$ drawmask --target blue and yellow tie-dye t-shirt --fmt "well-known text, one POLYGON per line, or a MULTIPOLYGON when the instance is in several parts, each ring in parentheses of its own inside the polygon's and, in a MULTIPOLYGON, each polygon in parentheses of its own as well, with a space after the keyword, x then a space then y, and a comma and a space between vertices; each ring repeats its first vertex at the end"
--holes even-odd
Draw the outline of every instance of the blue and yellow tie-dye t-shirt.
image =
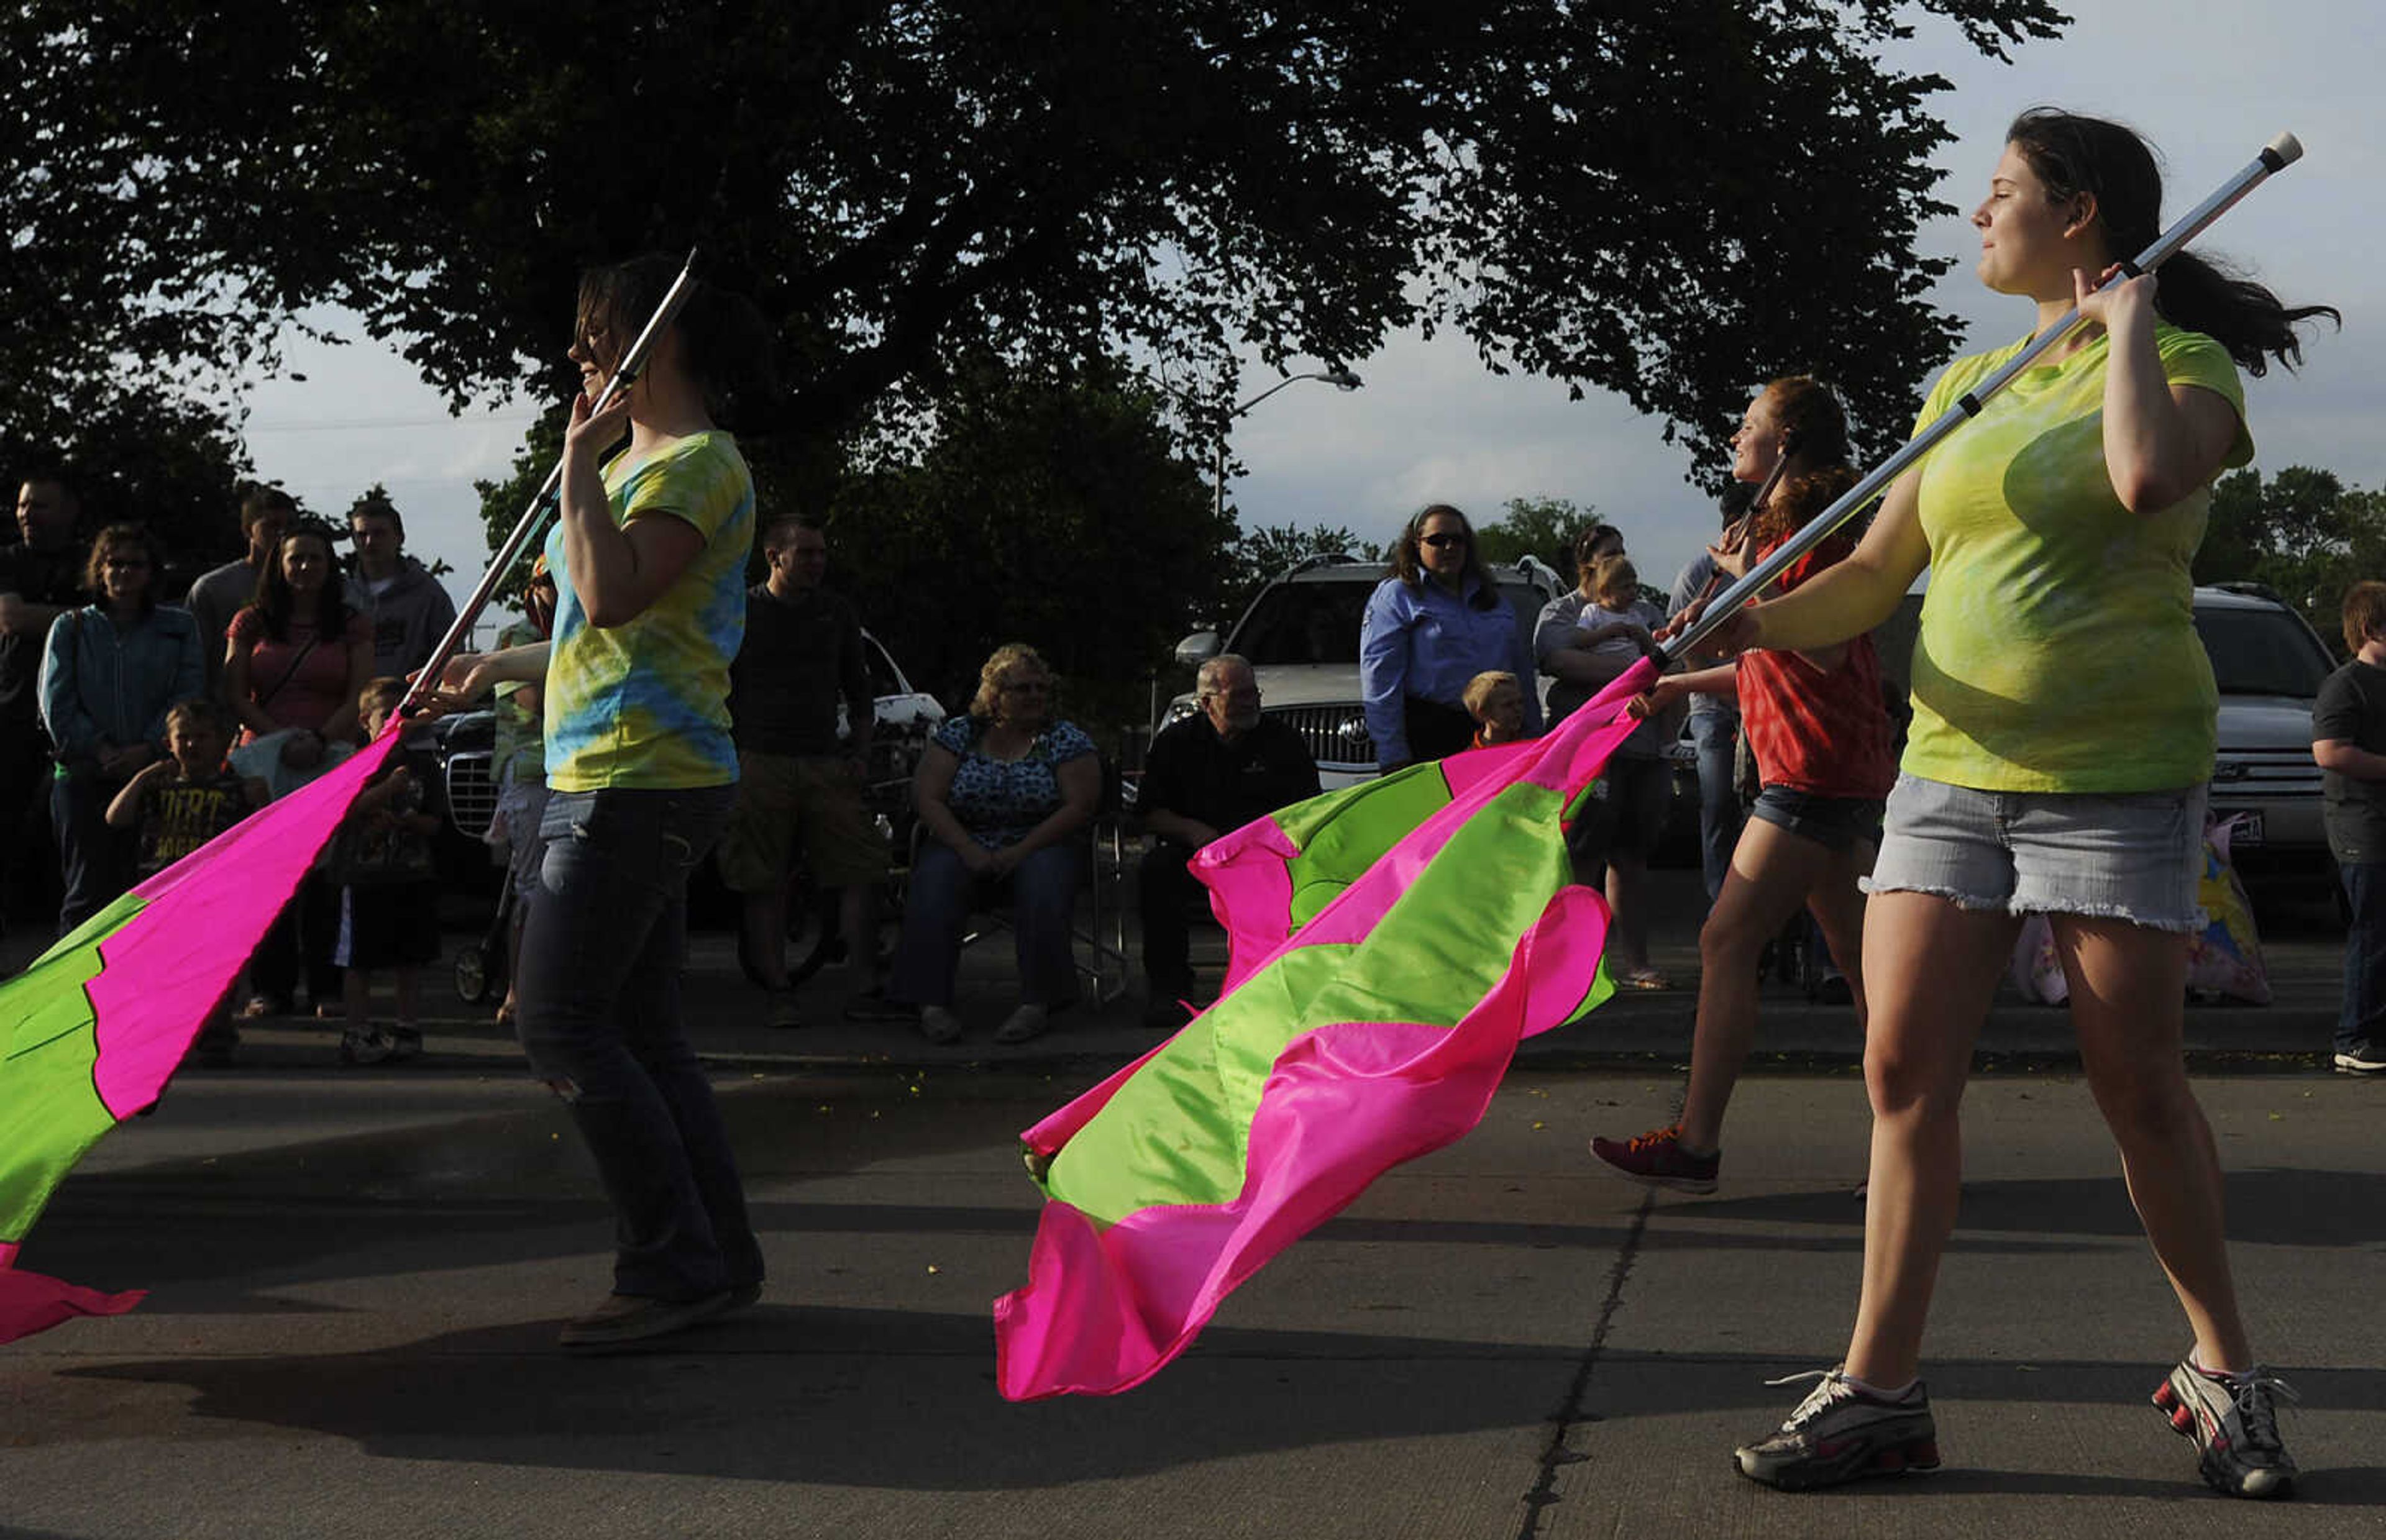
POLYGON ((677 582, 645 611, 621 627, 590 627, 566 566, 560 527, 550 532, 545 550, 558 585, 558 604, 546 679, 546 760, 549 785, 559 792, 583 792, 613 788, 675 789, 727 784, 738 778, 727 704, 730 665, 742 645, 746 612, 744 572, 753 538, 754 503, 750 473, 731 435, 716 431, 692 434, 634 463, 626 451, 607 465, 604 481, 616 519, 624 525, 642 517, 677 517, 699 530, 707 544, 677 582))
MULTIPOLYGON (((1913 718, 1903 770, 1940 783, 1992 791, 2113 794, 2185 788, 2210 777, 2217 696, 2208 659, 2192 628, 2191 558, 2205 531, 2210 485, 2151 515, 2129 512, 2113 490, 2103 450, 2103 399, 2109 346, 2103 334, 2061 360, 2026 370, 1922 461, 1918 511, 1933 563, 1911 667, 1913 718)), ((2208 336, 2161 324, 2154 341, 2166 381, 2217 392, 2239 412, 2240 429, 2227 463, 2241 467, 2253 457, 2238 374, 2224 347, 2208 336)), ((2025 344, 1953 363, 1931 389, 1916 428, 1931 423, 2025 344)))

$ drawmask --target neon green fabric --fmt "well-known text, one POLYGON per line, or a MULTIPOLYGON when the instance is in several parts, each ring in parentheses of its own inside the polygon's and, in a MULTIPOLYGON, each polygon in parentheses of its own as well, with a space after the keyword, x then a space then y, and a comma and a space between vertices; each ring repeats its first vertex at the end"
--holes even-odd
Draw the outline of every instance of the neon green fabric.
POLYGON ((1391 775, 1325 794, 1278 812, 1276 821, 1300 851, 1287 864, 1292 882, 1291 922, 1295 929, 1311 920, 1357 876, 1374 865, 1400 839, 1450 801, 1450 792, 1439 763, 1429 761, 1406 768, 1391 775), (1363 802, 1364 814, 1350 816, 1363 802))
POLYGON ((0 1163, 0 1243, 20 1243, 53 1191, 88 1146, 116 1122, 93 1084, 98 1051, 94 1010, 84 986, 101 971, 100 943, 143 909, 145 901, 128 893, 59 942, 7 986, 10 1027, 0 1062, 10 1094, 0 1099, 0 1146, 9 1157, 0 1163))
MULTIPOLYGON (((1424 868, 1367 933, 1355 942, 1313 941, 1286 949, 1207 1011, 1155 1055, 1055 1157, 1044 1178, 1048 1195, 1106 1224, 1158 1204, 1225 1204, 1244 1187, 1247 1136, 1262 1091, 1290 1041, 1330 1023, 1399 1020, 1448 1028, 1466 1014, 1509 970, 1519 942, 1571 877, 1553 791, 1519 783, 1454 832, 1441 856, 1424 868)), ((1568 1006, 1586 1009, 1614 989, 1602 969, 1588 996, 1568 1006)), ((1386 820, 1393 842, 1411 826, 1386 820)))

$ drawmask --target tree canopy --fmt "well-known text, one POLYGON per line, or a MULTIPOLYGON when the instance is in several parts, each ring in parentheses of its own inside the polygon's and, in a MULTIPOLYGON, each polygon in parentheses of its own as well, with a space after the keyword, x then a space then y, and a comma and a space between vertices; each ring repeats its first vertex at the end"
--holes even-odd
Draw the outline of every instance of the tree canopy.
POLYGON ((1834 380, 1872 439, 1902 432, 1917 383, 1956 336, 1923 294, 1944 264, 1911 254, 1945 131, 1928 107, 1945 81, 1886 65, 1880 46, 1913 25, 1953 26, 1982 51, 2055 31, 2063 18, 2044 0, 1672 0, 1651 3, 1153 0, 1139 5, 575 0, 497 8, 458 0, 26 0, 0 13, 13 87, 0 106, 0 201, 14 238, 0 257, 0 311, 13 342, 0 419, 72 432, 75 401, 217 385, 266 362, 279 330, 320 304, 348 307, 455 399, 521 389, 559 396, 575 272, 607 256, 700 245, 707 272, 755 295, 776 327, 797 386, 782 428, 816 444, 934 411, 981 354, 1047 372, 1125 357, 1161 380, 1186 421, 1215 421, 1240 347, 1269 362, 1359 359, 1401 325, 1459 328, 1490 364, 1621 393, 1710 463, 1752 382, 1794 369, 1834 380))
POLYGON ((2214 489, 2205 536, 2191 568, 2195 582, 2251 582, 2265 585, 2299 610, 2331 649, 2340 649, 2342 599, 2355 582, 2386 573, 2386 494, 2346 486, 2332 471, 2292 465, 2267 478, 2251 467, 2222 477, 2214 489))

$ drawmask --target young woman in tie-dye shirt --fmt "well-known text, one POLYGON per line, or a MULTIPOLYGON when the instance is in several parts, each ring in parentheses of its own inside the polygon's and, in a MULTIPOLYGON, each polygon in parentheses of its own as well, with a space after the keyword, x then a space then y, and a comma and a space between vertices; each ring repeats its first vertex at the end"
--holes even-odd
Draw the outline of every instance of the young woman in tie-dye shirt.
POLYGON ((670 284, 672 268, 652 259, 591 274, 583 283, 572 357, 584 379, 566 436, 559 522, 545 549, 559 593, 552 642, 455 660, 445 674, 448 700, 472 699, 502 679, 544 684, 548 803, 540 830, 548 845, 524 924, 518 986, 520 1032, 534 1067, 568 1104, 616 1210, 619 1246, 610 1298, 564 1330, 566 1346, 602 1348, 676 1331, 757 1298, 763 1269, 724 1128, 678 1015, 688 872, 718 836, 738 773, 726 704, 729 666, 743 641, 744 575, 755 523, 751 475, 722 419, 767 384, 767 336, 752 307, 701 283, 657 344, 641 377, 600 413, 592 409, 619 359, 670 284))

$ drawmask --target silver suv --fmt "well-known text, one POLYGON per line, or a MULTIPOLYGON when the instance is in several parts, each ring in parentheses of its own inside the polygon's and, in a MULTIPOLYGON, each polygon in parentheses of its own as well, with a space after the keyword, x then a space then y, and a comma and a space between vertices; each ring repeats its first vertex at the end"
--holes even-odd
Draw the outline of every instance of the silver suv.
POLYGON ((2218 749, 2209 799, 2215 817, 2243 814, 2232 845, 2232 858, 2249 873, 2277 871, 2326 877, 2333 873, 2321 815, 2321 774, 2312 756, 2312 714, 2317 691, 2336 664, 2326 645, 2301 616, 2266 589, 2247 582, 2196 589, 2193 622, 2213 663, 2219 692, 2218 749))
MULTIPOLYGON (((2231 582, 2194 589, 2192 622, 2210 657, 2218 690, 2217 750, 2208 805, 2212 818, 2242 815, 2231 845, 2232 859, 2247 874, 2329 878, 2333 873, 2321 820, 2320 773, 2311 755, 2311 714, 2319 686, 2335 665, 2329 649, 2297 612, 2260 584, 2231 582)), ((1875 634, 1883 665, 1901 695, 1905 691, 1922 595, 1914 593, 1875 634)))
MULTIPOLYGON (((1296 728, 1317 764, 1323 785, 1330 789, 1370 779, 1377 773, 1375 746, 1365 722, 1359 674, 1361 630, 1366 602, 1387 571, 1383 564, 1317 556, 1272 579, 1221 643, 1218 632, 1205 631, 1187 636, 1176 646, 1175 660, 1191 669, 1225 651, 1249 658, 1259 680, 1264 713, 1296 728)), ((1543 605, 1570 587, 1547 564, 1528 556, 1516 566, 1490 570, 1527 643, 1543 605)), ((1197 709, 1193 695, 1179 695, 1153 725, 1155 732, 1197 709)))

